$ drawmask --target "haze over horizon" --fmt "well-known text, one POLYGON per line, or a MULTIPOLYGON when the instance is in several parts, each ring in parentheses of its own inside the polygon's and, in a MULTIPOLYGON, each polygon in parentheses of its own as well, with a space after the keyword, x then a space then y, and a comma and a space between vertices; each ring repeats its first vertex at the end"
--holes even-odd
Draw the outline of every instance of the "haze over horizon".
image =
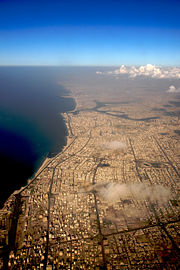
POLYGON ((0 65, 22 65, 85 66, 132 65, 145 65, 150 64, 164 66, 179 66, 180 60, 180 1, 161 0, 148 2, 140 0, 129 1, 113 0, 84 1, 80 0, 59 1, 11 0, 2 0, 0 3, 0 65))

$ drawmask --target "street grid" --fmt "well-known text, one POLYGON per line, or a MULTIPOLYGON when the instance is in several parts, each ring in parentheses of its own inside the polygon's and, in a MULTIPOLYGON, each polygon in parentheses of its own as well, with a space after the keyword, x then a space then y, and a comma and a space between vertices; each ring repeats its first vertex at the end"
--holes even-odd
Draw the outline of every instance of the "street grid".
POLYGON ((5 229, 2 239, 9 248, 7 252, 8 256, 4 256, 3 263, 10 269, 130 269, 178 269, 180 260, 179 245, 180 241, 179 210, 180 205, 179 188, 179 161, 180 145, 178 135, 172 132, 179 123, 178 117, 164 116, 155 119, 150 109, 155 105, 155 100, 142 105, 146 120, 140 117, 140 104, 123 103, 117 97, 107 102, 105 98, 98 103, 97 100, 88 100, 74 90, 73 94, 77 102, 76 110, 64 114, 69 134, 66 147, 56 157, 46 160, 33 179, 24 187, 7 201, 1 215, 1 223, 11 231, 11 226, 15 211, 18 217, 17 228, 12 242, 8 237, 7 229, 5 229), (118 199, 106 196, 109 182, 115 189, 132 185, 151 188, 162 186, 171 194, 168 199, 162 194, 155 200, 151 198, 152 193, 148 197, 141 196, 137 197, 132 188, 127 198, 119 196, 118 199), (18 209, 10 207, 11 200, 19 201, 18 209), (122 117, 122 111, 127 113, 131 112, 132 116, 122 117))

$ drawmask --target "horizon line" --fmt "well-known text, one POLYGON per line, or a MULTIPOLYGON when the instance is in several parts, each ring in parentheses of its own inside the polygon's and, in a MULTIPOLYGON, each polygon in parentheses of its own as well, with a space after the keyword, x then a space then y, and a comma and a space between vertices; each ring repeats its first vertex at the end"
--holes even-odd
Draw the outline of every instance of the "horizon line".
MULTIPOLYGON (((52 64, 0 64, 0 67, 118 67, 123 65, 129 67, 134 66, 136 67, 145 66, 152 63, 142 64, 124 64, 120 63, 122 64, 102 64, 104 65, 96 64, 92 65, 78 64, 74 65, 76 64, 68 65, 70 64, 62 64, 58 65, 52 64)), ((180 63, 179 65, 172 65, 166 64, 168 65, 156 64, 152 64, 152 65, 160 67, 180 67, 180 63)))

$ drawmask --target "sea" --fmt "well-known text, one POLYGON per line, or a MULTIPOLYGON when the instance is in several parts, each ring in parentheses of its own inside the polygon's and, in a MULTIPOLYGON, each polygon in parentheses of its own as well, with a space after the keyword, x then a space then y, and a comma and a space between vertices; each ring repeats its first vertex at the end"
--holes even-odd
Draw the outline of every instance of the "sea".
POLYGON ((5 202, 12 193, 27 184, 27 179, 32 178, 46 157, 53 157, 62 150, 66 143, 68 134, 65 122, 62 113, 74 110, 76 105, 75 100, 71 97, 71 93, 61 85, 60 80, 62 69, 57 67, 0 67, 0 208, 2 208, 5 202))

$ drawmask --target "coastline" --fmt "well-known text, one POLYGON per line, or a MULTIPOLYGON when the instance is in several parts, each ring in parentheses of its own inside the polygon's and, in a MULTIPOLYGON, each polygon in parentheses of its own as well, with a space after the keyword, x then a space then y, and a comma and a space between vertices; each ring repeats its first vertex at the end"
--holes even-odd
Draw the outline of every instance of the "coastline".
POLYGON ((76 110, 77 104, 77 102, 75 98, 72 94, 72 93, 68 88, 67 93, 67 95, 63 95, 59 97, 65 99, 72 99, 74 104, 72 109, 68 110, 65 112, 60 112, 59 114, 62 119, 65 132, 64 142, 60 147, 55 153, 51 153, 51 151, 47 152, 38 163, 36 168, 35 168, 34 172, 31 177, 27 178, 26 181, 25 185, 22 185, 19 189, 15 189, 2 204, 2 208, 0 208, 0 211, 4 211, 7 205, 10 205, 13 200, 14 200, 13 197, 14 197, 18 194, 22 194, 20 193, 27 188, 37 177, 55 158, 63 152, 63 150, 67 145, 67 141, 70 134, 69 133, 68 122, 65 117, 65 114, 66 116, 68 112, 74 112, 72 111, 76 110), (68 94, 69 92, 69 96, 68 94))
MULTIPOLYGON (((68 122, 65 118, 64 116, 67 115, 68 112, 72 112, 76 110, 77 106, 77 102, 76 98, 72 95, 72 92, 70 93, 71 95, 66 96, 64 95, 61 97, 66 98, 70 98, 74 100, 74 105, 75 103, 74 109, 70 110, 67 112, 60 113, 60 115, 61 115, 64 122, 67 134, 65 138, 66 139, 65 143, 62 147, 60 151, 57 152, 54 157, 50 157, 48 152, 46 156, 43 160, 41 164, 37 170, 30 179, 31 180, 33 179, 31 178, 37 177, 37 176, 45 167, 50 162, 60 154, 64 151, 63 150, 67 145, 67 140, 69 136, 69 133, 68 122)), ((70 91, 69 89, 68 91, 70 91)))
MULTIPOLYGON (((43 161, 39 168, 33 175, 30 179, 27 180, 27 185, 26 185, 19 190, 18 191, 18 192, 15 191, 12 195, 15 193, 15 195, 17 194, 21 194, 25 189, 35 181, 39 174, 41 174, 45 168, 53 162, 53 160, 57 158, 57 156, 61 155, 62 154, 64 149, 67 145, 67 140, 69 136, 68 121, 65 119, 64 114, 68 115, 67 114, 67 112, 63 113, 61 113, 61 115, 65 124, 66 130, 67 132, 66 141, 65 145, 63 145, 61 150, 53 157, 48 157, 48 153, 45 159, 43 161)), ((73 110, 67 111, 69 112, 73 112, 77 107, 77 103, 76 99, 72 96, 67 96, 75 101, 75 107, 73 110)))

